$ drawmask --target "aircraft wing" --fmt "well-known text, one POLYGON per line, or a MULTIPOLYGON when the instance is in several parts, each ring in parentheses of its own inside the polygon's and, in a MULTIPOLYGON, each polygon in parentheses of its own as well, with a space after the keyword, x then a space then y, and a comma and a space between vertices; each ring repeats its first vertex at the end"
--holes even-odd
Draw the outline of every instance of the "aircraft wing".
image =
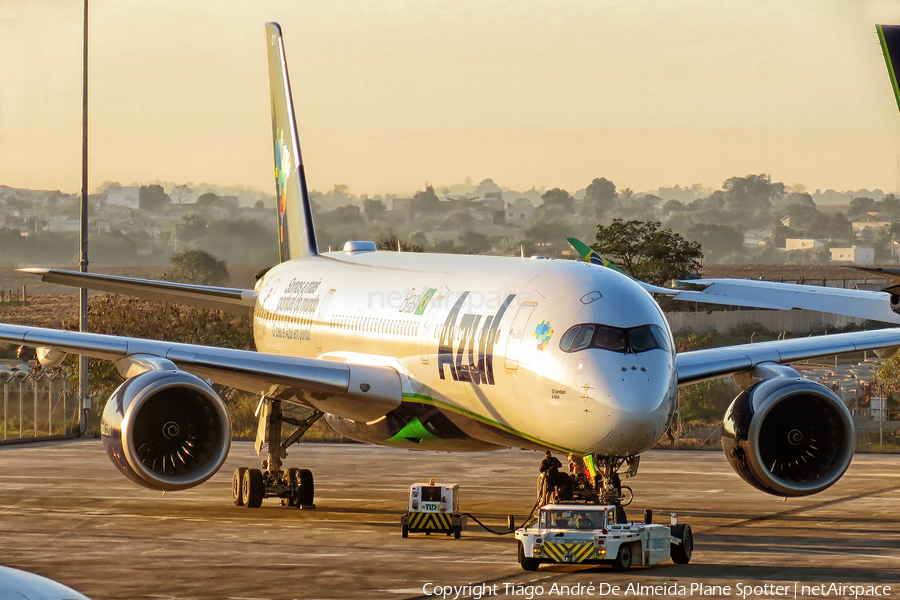
POLYGON ((160 281, 46 268, 23 268, 18 271, 39 275, 44 282, 128 295, 153 300, 160 300, 241 314, 251 314, 257 298, 256 292, 251 290, 160 281))
POLYGON ((713 348, 679 353, 676 358, 679 385, 686 385, 746 371, 766 362, 783 364, 838 354, 895 347, 900 346, 900 327, 877 330, 837 334, 713 348))
POLYGON ((169 361, 168 368, 178 368, 204 379, 246 391, 307 406, 323 412, 359 421, 370 421, 381 417, 400 405, 402 398, 401 380, 396 370, 390 368, 294 357, 243 350, 23 326, 0 324, 0 341, 59 351, 114 361, 125 378, 133 376, 155 361, 154 368, 160 367, 159 360, 169 361))
POLYGON ((749 301, 759 303, 765 308, 790 309, 794 308, 811 310, 891 323, 900 323, 900 316, 890 309, 890 293, 763 281, 736 279, 700 279, 681 282, 705 286, 701 292, 692 292, 690 296, 681 296, 687 292, 674 295, 674 299, 746 306, 749 301))
MULTIPOLYGON (((633 278, 585 244, 576 238, 567 238, 567 240, 586 262, 607 267, 631 278, 649 293, 671 296, 675 300, 696 302, 708 304, 735 305, 752 308, 780 309, 784 307, 758 299, 728 299, 696 291, 675 289, 658 286, 633 278)), ((692 284, 695 280, 689 280, 692 284)))

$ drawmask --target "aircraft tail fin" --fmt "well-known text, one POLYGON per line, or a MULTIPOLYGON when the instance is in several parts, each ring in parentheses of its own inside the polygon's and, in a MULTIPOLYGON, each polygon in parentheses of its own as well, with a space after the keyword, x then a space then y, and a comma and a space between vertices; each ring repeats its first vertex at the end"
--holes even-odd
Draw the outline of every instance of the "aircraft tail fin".
POLYGON ((280 26, 275 22, 266 23, 269 78, 271 103, 275 166, 277 213, 280 258, 282 262, 290 259, 317 255, 318 251, 309 196, 297 129, 290 84, 280 26))
POLYGON ((631 277, 614 264, 601 256, 587 245, 576 238, 567 238, 567 240, 585 261, 588 262, 606 267, 626 275, 631 277))
POLYGON ((876 25, 876 29, 882 49, 892 86, 893 91, 899 108, 900 108, 900 88, 895 70, 896 66, 900 65, 900 26, 894 25, 876 25))

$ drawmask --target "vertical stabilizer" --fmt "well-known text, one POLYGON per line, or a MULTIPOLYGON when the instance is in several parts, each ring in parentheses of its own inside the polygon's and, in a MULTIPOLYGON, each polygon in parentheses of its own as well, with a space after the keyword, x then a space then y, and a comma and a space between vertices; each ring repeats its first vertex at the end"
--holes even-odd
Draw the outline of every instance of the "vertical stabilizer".
POLYGON ((895 69, 900 63, 900 26, 894 25, 876 25, 876 31, 877 31, 894 93, 899 109, 900 107, 900 89, 895 69))
POLYGON ((274 150, 280 261, 318 254, 311 208, 297 130, 290 84, 280 26, 276 23, 266 23, 274 150))

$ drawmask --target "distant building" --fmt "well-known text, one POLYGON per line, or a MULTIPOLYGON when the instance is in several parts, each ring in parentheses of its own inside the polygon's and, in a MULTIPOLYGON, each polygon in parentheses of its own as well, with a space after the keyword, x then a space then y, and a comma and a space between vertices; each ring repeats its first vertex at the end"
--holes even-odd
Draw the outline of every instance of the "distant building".
POLYGON ((526 198, 517 198, 513 203, 507 203, 506 214, 506 223, 511 225, 514 224, 523 224, 530 223, 535 211, 534 205, 526 198))
POLYGON ((852 228, 854 232, 859 233, 869 230, 878 230, 892 225, 890 221, 879 220, 869 215, 867 215, 862 218, 851 223, 852 228))
POLYGON ((818 240, 805 238, 787 238, 785 241, 785 251, 798 250, 809 250, 822 247, 825 245, 818 240))
POLYGON ((848 248, 831 248, 831 262, 842 262, 863 265, 874 265, 874 248, 866 247, 859 247, 854 245, 848 248))
POLYGON ((139 195, 140 187, 135 186, 129 187, 113 187, 108 190, 106 201, 108 205, 117 205, 126 207, 132 209, 139 209, 140 205, 139 200, 139 195))

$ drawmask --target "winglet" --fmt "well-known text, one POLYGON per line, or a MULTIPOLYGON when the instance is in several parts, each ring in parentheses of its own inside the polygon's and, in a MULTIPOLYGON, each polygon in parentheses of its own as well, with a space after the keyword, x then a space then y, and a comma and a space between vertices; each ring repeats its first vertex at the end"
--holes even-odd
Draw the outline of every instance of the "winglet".
POLYGON ((269 78, 272 114, 279 241, 279 248, 281 261, 318 254, 310 202, 297 129, 290 84, 280 26, 275 22, 266 23, 269 78))

